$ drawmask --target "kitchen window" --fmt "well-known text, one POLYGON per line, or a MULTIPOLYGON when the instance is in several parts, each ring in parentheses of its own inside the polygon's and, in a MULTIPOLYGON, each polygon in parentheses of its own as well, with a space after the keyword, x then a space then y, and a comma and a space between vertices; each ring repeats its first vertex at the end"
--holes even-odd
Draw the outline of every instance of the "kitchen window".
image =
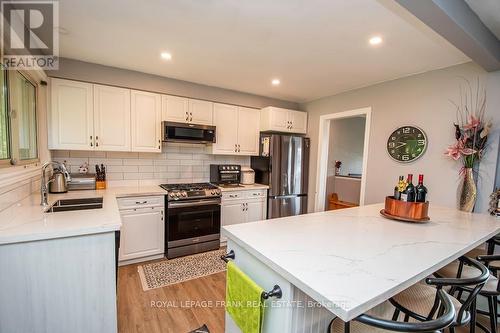
POLYGON ((1 87, 0 100, 1 104, 0 109, 0 166, 21 165, 37 162, 38 158, 37 135, 37 121, 36 116, 37 104, 37 86, 30 80, 28 76, 18 71, 10 70, 9 71, 2 68, 0 72, 1 87))

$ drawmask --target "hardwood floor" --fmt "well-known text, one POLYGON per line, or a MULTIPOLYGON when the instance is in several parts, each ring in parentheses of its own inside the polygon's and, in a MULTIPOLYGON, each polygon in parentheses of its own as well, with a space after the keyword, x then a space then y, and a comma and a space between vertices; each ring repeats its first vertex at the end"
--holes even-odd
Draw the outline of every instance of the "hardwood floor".
POLYGON ((219 273, 173 285, 148 291, 143 291, 137 270, 138 263, 119 267, 118 298, 118 332, 123 333, 187 333, 205 324, 207 325, 211 333, 224 333, 224 311, 223 302, 225 298, 225 272, 219 273))

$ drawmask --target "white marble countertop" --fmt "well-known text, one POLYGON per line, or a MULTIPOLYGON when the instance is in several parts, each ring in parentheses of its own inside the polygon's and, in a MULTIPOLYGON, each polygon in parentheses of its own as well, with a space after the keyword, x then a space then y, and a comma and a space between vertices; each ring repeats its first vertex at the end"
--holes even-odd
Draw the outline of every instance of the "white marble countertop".
POLYGON ((40 193, 35 193, 6 209, 0 212, 0 244, 6 244, 66 237, 114 231, 120 229, 121 221, 116 198, 120 197, 137 196, 166 195, 166 191, 158 186, 146 186, 144 187, 120 187, 103 190, 91 190, 73 191, 63 194, 49 194, 49 207, 58 199, 103 197, 103 209, 98 209, 45 213, 46 207, 40 206, 40 193))
POLYGON ((439 269, 500 232, 500 221, 488 215, 463 213, 453 209, 430 205, 431 222, 421 224, 407 223, 384 219, 378 212, 384 207, 380 204, 346 209, 228 226, 223 227, 223 234, 239 245, 315 300, 329 307, 330 311, 345 321, 351 320, 439 269))
POLYGON ((269 187, 270 186, 266 185, 255 183, 256 184, 247 185, 231 186, 219 186, 222 192, 236 191, 255 190, 259 190, 268 189, 269 187))

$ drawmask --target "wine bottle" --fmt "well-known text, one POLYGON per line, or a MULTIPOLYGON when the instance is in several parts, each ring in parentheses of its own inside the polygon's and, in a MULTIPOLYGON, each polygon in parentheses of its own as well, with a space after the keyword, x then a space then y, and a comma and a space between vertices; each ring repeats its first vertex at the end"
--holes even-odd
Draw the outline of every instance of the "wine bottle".
POLYGON ((424 175, 420 174, 419 177, 418 184, 415 189, 416 191, 416 201, 419 202, 426 202, 426 200, 427 188, 424 186, 423 181, 424 175))
POLYGON ((399 176, 398 182, 394 190, 394 198, 397 200, 401 200, 401 194, 404 190, 406 186, 405 182, 404 181, 404 176, 399 176))
POLYGON ((401 200, 409 202, 414 202, 415 200, 416 195, 415 188, 412 182, 413 176, 412 174, 408 174, 407 183, 406 187, 402 193, 401 196, 401 200))

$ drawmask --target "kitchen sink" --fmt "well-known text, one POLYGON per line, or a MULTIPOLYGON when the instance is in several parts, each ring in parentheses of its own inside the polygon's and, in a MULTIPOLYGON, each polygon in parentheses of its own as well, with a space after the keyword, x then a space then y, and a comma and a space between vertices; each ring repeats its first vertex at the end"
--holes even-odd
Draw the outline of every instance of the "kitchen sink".
POLYGON ((103 197, 95 197, 93 198, 66 199, 58 200, 44 212, 48 213, 64 211, 83 210, 94 209, 99 209, 103 207, 103 197))

